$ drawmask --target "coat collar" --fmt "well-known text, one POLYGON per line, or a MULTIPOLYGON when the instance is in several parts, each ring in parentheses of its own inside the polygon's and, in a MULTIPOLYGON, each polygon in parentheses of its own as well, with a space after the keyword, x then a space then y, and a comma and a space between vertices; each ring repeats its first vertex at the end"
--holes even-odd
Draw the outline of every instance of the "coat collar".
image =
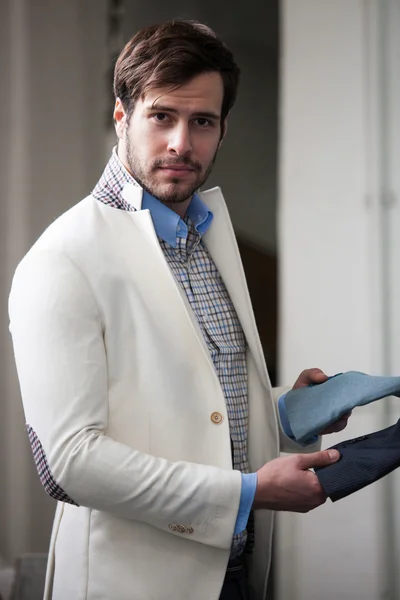
POLYGON ((131 182, 127 181, 124 185, 121 194, 122 198, 131 206, 136 210, 142 210, 143 194, 143 189, 135 182, 131 182))

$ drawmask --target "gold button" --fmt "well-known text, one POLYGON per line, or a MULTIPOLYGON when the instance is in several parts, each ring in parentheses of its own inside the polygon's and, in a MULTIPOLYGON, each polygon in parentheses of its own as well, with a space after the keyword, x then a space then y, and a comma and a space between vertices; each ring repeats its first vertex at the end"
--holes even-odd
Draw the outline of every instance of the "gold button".
POLYGON ((186 533, 190 534, 194 533, 194 529, 190 526, 186 526, 185 531, 186 529, 186 533))
POLYGON ((211 421, 215 424, 219 424, 223 421, 223 417, 221 413, 217 412, 213 412, 211 415, 211 421))
POLYGON ((170 530, 174 532, 177 531, 177 525, 175 524, 169 524, 169 526, 168 526, 170 530))

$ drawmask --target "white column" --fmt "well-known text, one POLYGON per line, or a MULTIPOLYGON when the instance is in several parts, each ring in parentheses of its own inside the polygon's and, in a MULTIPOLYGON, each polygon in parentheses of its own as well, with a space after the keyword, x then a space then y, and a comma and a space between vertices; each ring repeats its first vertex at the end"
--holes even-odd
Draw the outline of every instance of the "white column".
MULTIPOLYGON (((394 298, 400 299, 398 267, 400 257, 398 204, 392 206, 390 220, 386 217, 389 195, 386 183, 388 154, 393 162, 399 155, 399 113, 398 58, 391 61, 396 67, 397 93, 393 87, 386 91, 382 70, 383 29, 390 21, 394 38, 400 38, 399 3, 374 0, 284 0, 282 4, 282 69, 279 232, 280 278, 280 360, 282 381, 291 382, 303 368, 318 366, 330 374, 349 369, 379 374, 400 371, 400 362, 389 361, 400 349, 399 334, 392 342, 388 353, 388 331, 394 327, 400 333, 400 322, 394 298), (382 117, 387 109, 388 94, 397 119, 397 140, 388 150, 382 117), (391 6, 392 18, 387 21, 382 14, 386 4, 391 6), (393 233, 385 238, 384 222, 393 233), (384 261, 389 257, 391 262, 385 272, 384 261), (388 301, 393 311, 388 315, 388 301)), ((396 538, 389 536, 390 506, 386 479, 334 504, 330 502, 308 515, 279 515, 278 524, 277 584, 279 600, 294 598, 298 600, 373 600, 397 597, 393 569, 388 560, 396 538)), ((388 423, 387 401, 355 410, 347 431, 324 439, 325 447, 346 438, 377 430, 388 423)), ((398 165, 391 170, 390 188, 399 190, 398 165)))
MULTIPOLYGON (((382 56, 380 72, 382 73, 381 86, 384 91, 384 99, 382 142, 382 153, 384 217, 382 230, 385 250, 384 263, 385 280, 384 284, 385 306, 386 359, 388 373, 400 375, 400 194, 400 41, 400 0, 386 0, 381 10, 381 24, 382 56)), ((398 558, 400 554, 400 469, 384 479, 384 500, 383 513, 385 520, 384 539, 388 541, 384 546, 383 559, 387 567, 387 577, 391 585, 390 600, 400 598, 400 575, 398 558)), ((387 424, 395 423, 400 417, 400 399, 394 398, 387 404, 386 415, 387 424)))

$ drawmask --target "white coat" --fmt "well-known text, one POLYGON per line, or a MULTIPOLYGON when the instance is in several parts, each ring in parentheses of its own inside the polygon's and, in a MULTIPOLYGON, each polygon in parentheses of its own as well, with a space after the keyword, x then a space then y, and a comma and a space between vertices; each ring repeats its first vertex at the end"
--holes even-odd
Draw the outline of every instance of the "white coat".
MULTIPOLYGON (((132 213, 109 207, 89 196, 63 215, 48 228, 18 266, 12 286, 9 308, 14 350, 26 419, 40 440, 53 479, 77 505, 58 502, 51 541, 45 598, 59 600, 218 600, 226 568, 241 492, 241 474, 232 469, 228 417, 223 393, 201 331, 184 294, 170 270, 158 241, 149 211, 141 209, 142 189, 128 184, 123 193, 138 210, 132 213)), ((302 450, 282 433, 276 411, 278 391, 271 388, 233 229, 219 187, 199 194, 214 214, 214 222, 203 239, 227 287, 247 339, 249 424, 248 435, 248 460, 253 472, 283 451, 302 450)), ((255 550, 250 559, 250 578, 256 600, 264 599, 270 561, 273 512, 256 511, 255 550)))

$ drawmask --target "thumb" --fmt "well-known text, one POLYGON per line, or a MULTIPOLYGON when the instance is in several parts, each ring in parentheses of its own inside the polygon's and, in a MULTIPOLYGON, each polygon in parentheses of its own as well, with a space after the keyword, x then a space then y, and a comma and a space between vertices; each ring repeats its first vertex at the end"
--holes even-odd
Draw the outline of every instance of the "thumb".
POLYGON ((331 449, 320 451, 306 455, 301 455, 301 469, 308 469, 316 467, 324 467, 336 462, 340 458, 340 454, 337 450, 331 449))

